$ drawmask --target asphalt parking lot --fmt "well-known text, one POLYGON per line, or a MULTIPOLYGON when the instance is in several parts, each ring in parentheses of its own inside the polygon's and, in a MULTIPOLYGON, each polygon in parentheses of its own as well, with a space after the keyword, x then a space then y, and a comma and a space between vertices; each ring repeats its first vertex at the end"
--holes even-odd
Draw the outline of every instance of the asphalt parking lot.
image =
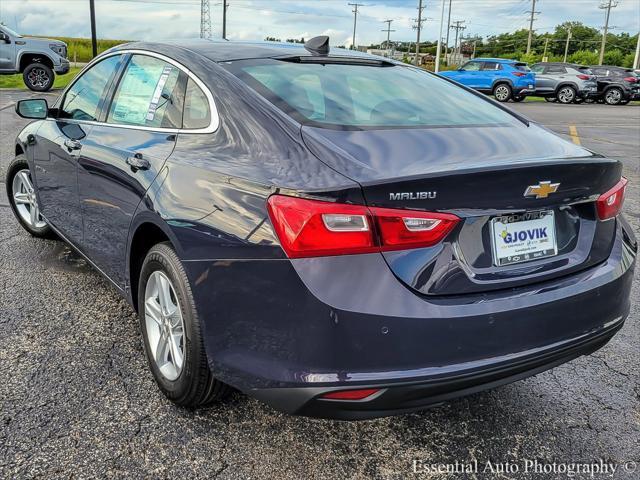
MULTIPOLYGON (((414 414, 354 423, 288 417, 238 393, 217 407, 194 412, 176 408, 160 394, 146 366, 135 313, 104 279, 61 242, 34 239, 21 229, 11 214, 2 181, 13 154, 13 139, 25 122, 14 115, 11 103, 29 93, 0 92, 0 478, 48 477, 69 478, 111 477, 256 478, 476 478, 462 474, 434 476, 414 472, 414 461, 444 464, 477 460, 483 470, 485 463, 518 465, 519 473, 503 473, 497 478, 568 478, 562 474, 523 473, 525 459, 545 464, 605 461, 618 466, 613 478, 636 479, 640 477, 640 316, 640 269, 636 269, 633 295, 636 300, 624 329, 603 349, 535 377, 414 414)), ((571 140, 624 162, 624 173, 631 180, 624 212, 640 238, 640 106, 568 105, 526 103, 508 105, 571 140)), ((477 478, 495 478, 489 471, 477 478)))

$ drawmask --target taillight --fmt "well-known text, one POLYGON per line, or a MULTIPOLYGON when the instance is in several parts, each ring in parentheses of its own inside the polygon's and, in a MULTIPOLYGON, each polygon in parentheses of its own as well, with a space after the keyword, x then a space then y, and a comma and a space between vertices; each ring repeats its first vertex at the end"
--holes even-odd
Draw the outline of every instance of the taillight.
POLYGON ((519 77, 523 77, 527 74, 526 73, 514 71, 515 72, 510 72, 515 76, 519 77))
POLYGON ((625 76, 624 81, 631 83, 635 83, 637 82, 637 78, 635 77, 626 77, 625 76))
POLYGON ((418 248, 432 246, 440 242, 455 226, 459 220, 457 216, 449 214, 371 207, 380 235, 382 250, 392 250, 418 248))
POLYGON ((621 211, 624 200, 625 189, 628 182, 626 178, 622 177, 616 185, 606 192, 599 196, 596 202, 597 213, 600 220, 606 220, 615 217, 621 211))
POLYGON ((459 220, 456 215, 408 210, 371 207, 320 201, 280 195, 273 195, 268 200, 268 209, 271 220, 282 247, 289 258, 297 258, 354 254, 427 247, 437 244, 453 229, 459 220))
POLYGON ((578 74, 577 77, 578 78, 582 80, 589 80, 591 77, 589 75, 583 74, 578 74))
POLYGON ((346 390, 329 392, 322 395, 320 398, 326 399, 337 400, 349 400, 353 401, 358 400, 363 400, 379 392, 381 389, 359 389, 357 390, 346 390))

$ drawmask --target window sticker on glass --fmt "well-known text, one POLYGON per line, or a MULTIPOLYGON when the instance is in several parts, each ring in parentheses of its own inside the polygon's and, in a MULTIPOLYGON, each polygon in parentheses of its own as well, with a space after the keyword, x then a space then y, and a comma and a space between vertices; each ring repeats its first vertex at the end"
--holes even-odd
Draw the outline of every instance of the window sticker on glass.
POLYGON ((174 68, 171 66, 165 66, 156 86, 153 96, 149 105, 146 117, 146 121, 153 121, 157 107, 161 97, 162 92, 171 72, 174 68))

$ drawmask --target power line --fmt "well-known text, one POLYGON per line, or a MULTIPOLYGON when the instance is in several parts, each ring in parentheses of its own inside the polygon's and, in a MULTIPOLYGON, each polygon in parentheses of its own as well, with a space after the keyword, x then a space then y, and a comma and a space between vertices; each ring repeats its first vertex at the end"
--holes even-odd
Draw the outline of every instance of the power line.
POLYGON ((454 25, 450 25, 450 29, 454 29, 456 33, 455 32, 454 50, 453 52, 455 57, 455 61, 457 61, 457 57, 458 49, 457 44, 458 46, 458 36, 460 31, 465 31, 463 30, 467 27, 462 25, 466 22, 463 20, 459 20, 452 23, 456 24, 454 25))

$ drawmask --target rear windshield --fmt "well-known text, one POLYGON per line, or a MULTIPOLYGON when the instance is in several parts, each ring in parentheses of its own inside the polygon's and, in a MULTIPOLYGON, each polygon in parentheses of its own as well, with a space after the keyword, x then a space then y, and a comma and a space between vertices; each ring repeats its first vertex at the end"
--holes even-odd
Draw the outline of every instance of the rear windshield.
POLYGON ((330 128, 349 129, 397 128, 449 126, 490 125, 514 123, 514 117, 491 103, 445 80, 419 69, 397 65, 380 66, 376 65, 304 63, 267 59, 263 60, 249 60, 227 63, 226 67, 268 100, 303 124, 330 128))
POLYGON ((530 71, 530 69, 526 63, 515 63, 514 66, 517 70, 528 72, 530 71))

